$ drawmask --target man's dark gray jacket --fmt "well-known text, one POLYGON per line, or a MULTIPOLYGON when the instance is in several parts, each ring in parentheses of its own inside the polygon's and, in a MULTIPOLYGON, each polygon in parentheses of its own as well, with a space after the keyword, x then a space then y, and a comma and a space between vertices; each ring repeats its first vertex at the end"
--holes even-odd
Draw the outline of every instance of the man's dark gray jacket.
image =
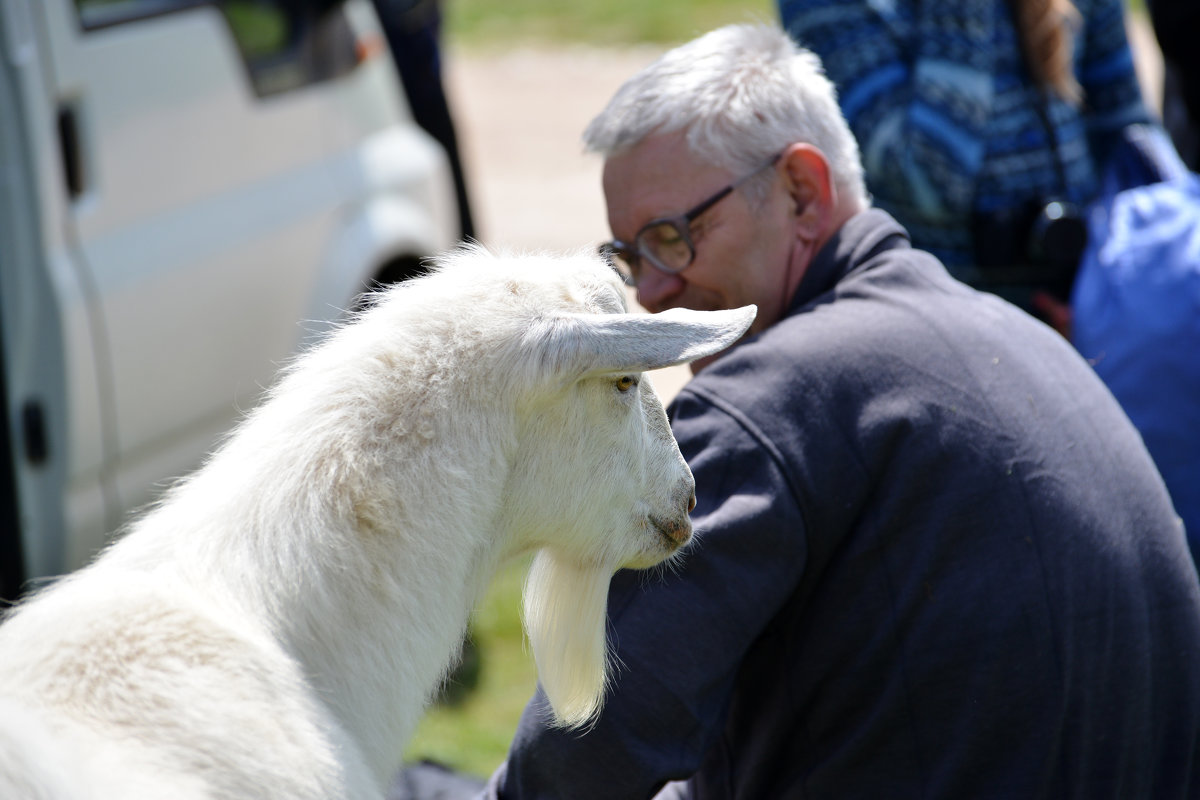
POLYGON ((1057 334, 1014 308, 953 281, 933 258, 910 248, 903 231, 888 215, 873 210, 854 217, 809 267, 787 318, 712 364, 684 389, 672 406, 673 429, 698 481, 697 542, 677 569, 658 576, 618 573, 610 596, 611 634, 621 666, 602 716, 590 733, 566 733, 549 729, 540 693, 525 711, 509 758, 491 785, 504 798, 648 798, 667 780, 693 777, 683 793, 694 798, 1183 798, 1200 796, 1200 589, 1177 516, 1139 437, 1087 364, 1057 334))

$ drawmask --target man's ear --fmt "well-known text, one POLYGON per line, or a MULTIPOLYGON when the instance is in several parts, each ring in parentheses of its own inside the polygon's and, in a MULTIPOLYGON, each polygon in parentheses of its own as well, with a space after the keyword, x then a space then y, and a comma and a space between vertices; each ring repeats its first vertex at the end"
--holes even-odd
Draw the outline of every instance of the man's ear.
POLYGON ((796 223, 796 233, 798 237, 810 242, 822 239, 837 202, 836 190, 832 182, 828 161, 820 150, 810 144, 794 143, 783 152, 782 159, 788 190, 795 205, 796 223))

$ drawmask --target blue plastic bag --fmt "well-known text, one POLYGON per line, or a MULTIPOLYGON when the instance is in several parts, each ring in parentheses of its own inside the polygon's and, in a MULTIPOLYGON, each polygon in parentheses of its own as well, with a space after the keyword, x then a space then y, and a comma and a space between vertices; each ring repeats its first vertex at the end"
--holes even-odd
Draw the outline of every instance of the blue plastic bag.
POLYGON ((1152 129, 1134 134, 1153 137, 1136 142, 1117 155, 1107 175, 1104 195, 1089 209, 1089 241, 1072 293, 1074 344, 1114 394, 1142 436, 1185 525, 1194 560, 1200 561, 1200 176, 1187 172, 1163 135, 1152 129))

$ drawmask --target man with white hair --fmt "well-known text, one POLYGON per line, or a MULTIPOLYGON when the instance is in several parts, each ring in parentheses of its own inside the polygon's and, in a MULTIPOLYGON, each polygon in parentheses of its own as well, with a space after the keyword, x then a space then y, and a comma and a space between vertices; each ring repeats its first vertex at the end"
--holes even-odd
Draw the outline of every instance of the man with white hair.
POLYGON ((1186 798, 1200 793, 1200 588, 1177 516, 1138 435, 1091 370, 1059 335, 1014 307, 957 282, 888 215, 869 206, 856 145, 817 59, 770 26, 731 26, 674 49, 626 83, 584 134, 588 147, 605 157, 603 180, 613 240, 606 248, 647 309, 759 307, 759 317, 742 343, 701 365, 670 408, 673 430, 697 480, 696 543, 676 568, 656 578, 618 572, 610 596, 611 637, 618 665, 606 706, 586 733, 554 729, 540 691, 525 711, 506 763, 492 776, 487 793, 504 800, 673 797, 686 798, 1186 798))

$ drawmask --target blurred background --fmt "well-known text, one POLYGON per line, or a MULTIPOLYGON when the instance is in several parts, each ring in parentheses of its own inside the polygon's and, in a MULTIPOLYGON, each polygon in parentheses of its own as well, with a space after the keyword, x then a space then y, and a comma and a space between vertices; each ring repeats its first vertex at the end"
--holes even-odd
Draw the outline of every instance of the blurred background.
MULTIPOLYGON (((192 467, 270 382, 277 366, 356 304, 363 288, 411 276, 424 258, 469 236, 495 248, 560 251, 592 246, 608 237, 598 159, 581 151, 580 132, 623 81, 667 48, 725 23, 776 20, 771 0, 345 0, 0 0, 0 388, 8 418, 0 433, 0 597, 12 598, 37 581, 80 566, 139 507, 192 467)), ((502 572, 474 620, 466 660, 408 748, 407 760, 430 759, 484 777, 499 764, 536 677, 521 634, 518 609, 523 563, 502 572)), ((1130 33, 1149 104, 1158 108, 1163 68, 1140 1, 1130 6, 1130 33)), ((655 374, 659 394, 668 401, 688 377, 685 368, 655 374)))

